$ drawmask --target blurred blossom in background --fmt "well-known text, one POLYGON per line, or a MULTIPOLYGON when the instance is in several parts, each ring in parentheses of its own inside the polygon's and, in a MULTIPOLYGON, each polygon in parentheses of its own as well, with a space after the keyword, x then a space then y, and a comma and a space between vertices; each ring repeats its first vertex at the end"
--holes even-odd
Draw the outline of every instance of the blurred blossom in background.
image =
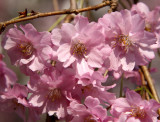
MULTIPOLYGON (((27 9, 29 13, 32 9, 33 10, 36 12, 47 12, 56 10, 59 8, 60 10, 65 9, 69 9, 70 6, 69 3, 71 1, 67 0, 57 0, 58 1, 59 5, 58 7, 54 5, 55 0, 0 0, 0 21, 6 21, 18 16, 18 12, 22 12, 23 11, 27 8, 27 9)), ((32 23, 38 31, 45 31, 49 29, 51 25, 55 22, 58 17, 59 16, 49 16, 51 17, 46 17, 19 23, 16 24, 18 25, 28 23, 32 23)), ((0 52, 2 52, 5 56, 5 61, 10 68, 16 72, 18 79, 19 83, 24 84, 28 81, 28 77, 27 77, 21 73, 20 74, 20 70, 14 66, 11 66, 9 59, 5 52, 3 51, 1 47, 0 48, 0 52)), ((21 118, 19 117, 15 114, 0 112, 0 122, 22 122, 21 118)), ((159 73, 160 73, 160 67, 159 63, 160 61, 160 57, 157 56, 153 61, 152 67, 156 67, 158 71, 154 73, 151 74, 153 79, 154 80, 156 84, 155 86, 159 86, 160 85, 159 81, 160 77, 159 73)), ((92 21, 96 21, 106 13, 108 9, 108 7, 106 7, 98 10, 89 12, 90 20, 92 21)), ((141 0, 139 1, 143 2, 149 6, 150 10, 154 9, 154 7, 158 5, 160 6, 160 0, 141 0)), ((102 2, 102 0, 85 0, 86 4, 85 6, 90 5, 95 5, 102 2)), ((132 82, 125 81, 124 86, 129 86, 130 88, 134 88, 134 84, 130 83, 132 82)), ((13 25, 11 25, 7 27, 7 29, 0 36, 0 42, 3 37, 5 33, 9 28, 13 27, 13 25)), ((120 82, 118 82, 118 84, 117 89, 113 89, 113 92, 119 93, 119 86, 120 82)), ((40 122, 44 122, 45 120, 45 115, 40 118, 42 119, 38 121, 40 122)), ((127 2, 125 2, 127 9, 131 9, 130 8, 127 2)), ((119 4, 118 10, 120 10, 124 8, 120 5, 119 4)), ((160 89, 156 88, 157 90, 160 97, 160 89)), ((125 0, 120 0, 123 1, 127 1, 125 0)), ((129 0, 131 1, 133 0, 129 0)))

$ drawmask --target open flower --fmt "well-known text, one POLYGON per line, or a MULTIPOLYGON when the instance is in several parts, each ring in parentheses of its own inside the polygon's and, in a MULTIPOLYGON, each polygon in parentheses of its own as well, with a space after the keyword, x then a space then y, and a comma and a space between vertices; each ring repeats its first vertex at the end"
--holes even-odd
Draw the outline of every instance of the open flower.
POLYGON ((120 98, 116 99, 114 103, 111 108, 111 113, 116 119, 117 117, 116 121, 119 122, 123 120, 123 121, 128 122, 134 121, 135 122, 156 122, 157 120, 158 115, 157 112, 158 108, 160 108, 160 104, 155 101, 156 100, 152 100, 146 101, 148 100, 142 100, 141 96, 137 93, 133 91, 127 90, 126 93, 126 98, 120 98))
POLYGON ((5 49, 6 49, 11 60, 11 63, 18 66, 23 66, 23 68, 25 64, 26 68, 32 71, 42 70, 44 67, 42 58, 40 54, 44 52, 41 52, 42 49, 48 47, 48 44, 50 40, 50 33, 48 32, 37 32, 37 31, 31 24, 27 24, 24 26, 20 26, 20 27, 23 31, 22 33, 15 25, 15 27, 10 29, 6 35, 6 37, 3 41, 4 50, 5 49))
MULTIPOLYGON (((29 103, 33 105, 31 106, 42 108, 42 113, 47 113, 51 116, 54 114, 56 114, 59 119, 62 118, 64 118, 67 114, 67 106, 69 105, 69 101, 67 99, 67 94, 72 90, 74 86, 74 82, 72 74, 68 74, 64 71, 61 75, 56 72, 58 71, 52 71, 49 76, 49 74, 44 74, 40 77, 35 76, 31 78, 30 83, 29 81, 28 86, 31 92, 31 96, 29 99, 29 103)), ((69 72, 69 70, 66 71, 69 72)))
POLYGON ((154 34, 149 32, 145 31, 145 22, 143 18, 138 14, 135 13, 128 10, 124 10, 120 12, 112 12, 111 14, 107 14, 103 16, 104 17, 99 19, 98 23, 103 27, 102 32, 105 36, 106 44, 108 44, 112 47, 113 51, 110 56, 110 61, 108 62, 110 65, 112 70, 119 71, 117 72, 124 71, 131 71, 135 68, 133 67, 140 65, 144 65, 149 61, 155 57, 154 52, 152 48, 153 45, 156 44, 156 38, 154 34))
MULTIPOLYGON (((82 68, 84 64, 85 65, 83 62, 86 62, 88 66, 95 68, 99 68, 102 67, 103 61, 103 53, 101 52, 102 48, 105 48, 107 53, 109 53, 111 52, 111 48, 108 46, 103 46, 104 38, 100 31, 99 30, 100 27, 95 23, 94 22, 90 23, 88 22, 87 18, 86 18, 79 15, 75 17, 75 26, 69 23, 67 23, 63 24, 61 29, 59 33, 62 36, 59 36, 55 39, 54 37, 58 35, 52 36, 54 39, 53 43, 58 46, 57 54, 58 56, 58 60, 62 62, 64 67, 67 67, 74 63, 76 63, 77 69, 80 70, 77 65, 80 65, 82 68)), ((52 35, 54 34, 53 32, 52 35)))
POLYGON ((28 93, 28 89, 24 86, 17 84, 16 84, 12 87, 14 88, 11 88, 7 91, 0 95, 0 109, 1 111, 12 112, 16 112, 24 121, 26 120, 25 115, 25 113, 26 107, 30 107, 29 106, 27 99, 28 93))

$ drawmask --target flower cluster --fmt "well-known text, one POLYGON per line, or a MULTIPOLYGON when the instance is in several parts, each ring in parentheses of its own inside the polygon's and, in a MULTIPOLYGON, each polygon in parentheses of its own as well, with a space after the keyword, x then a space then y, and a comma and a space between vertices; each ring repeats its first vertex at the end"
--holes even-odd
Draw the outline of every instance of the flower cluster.
MULTIPOLYGON (((96 22, 89 22, 87 18, 79 15, 76 16, 73 24, 69 23, 64 23, 60 29, 58 28, 52 30, 52 32, 38 32, 31 24, 21 25, 20 29, 16 26, 8 31, 4 38, 2 44, 9 56, 12 64, 18 66, 24 74, 30 77, 30 79, 25 86, 16 83, 17 79, 14 73, 8 69, 2 60, 0 60, 0 109, 5 110, 11 109, 15 111, 26 121, 25 116, 25 110, 28 109, 30 114, 28 121, 36 121, 42 113, 46 113, 50 116, 54 115, 59 119, 74 122, 103 122, 114 121, 118 122, 131 121, 155 122, 157 119, 157 114, 156 112, 160 105, 153 100, 148 101, 142 100, 140 95, 133 91, 129 90, 126 91, 126 98, 116 98, 115 94, 108 91, 116 86, 116 83, 109 86, 103 85, 109 76, 112 76, 116 79, 120 78, 123 73, 125 77, 135 77, 139 65, 145 65, 155 57, 154 51, 159 47, 160 30, 159 25, 159 7, 152 11, 149 11, 146 5, 140 3, 133 6, 131 10, 123 10, 119 12, 113 12, 109 14, 106 14, 96 22), (111 108, 110 112, 112 116, 107 115, 107 108, 111 108)), ((136 77, 138 80, 139 76, 137 73, 136 77)))

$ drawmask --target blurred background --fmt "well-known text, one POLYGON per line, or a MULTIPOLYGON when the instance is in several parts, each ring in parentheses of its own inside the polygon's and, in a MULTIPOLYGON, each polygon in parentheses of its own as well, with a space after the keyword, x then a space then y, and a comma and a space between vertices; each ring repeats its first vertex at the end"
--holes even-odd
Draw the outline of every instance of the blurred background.
MULTIPOLYGON (((23 11, 27 8, 27 9, 29 13, 32 9, 36 12, 48 12, 57 10, 68 9, 70 8, 70 1, 68 0, 0 0, 0 22, 6 21, 9 20, 18 16, 18 12, 22 12, 23 11)), ((40 18, 34 20, 18 23, 17 24, 17 25, 29 23, 32 23, 38 31, 45 31, 49 29, 53 23, 57 20, 58 16, 52 16, 48 17, 40 18)), ((18 78, 18 82, 21 84, 26 84, 29 78, 22 74, 18 68, 14 66, 11 66, 10 61, 4 50, 0 47, 0 52, 6 55, 4 59, 7 64, 10 68, 16 72, 18 78)), ((152 67, 156 67, 158 72, 152 73, 152 76, 156 85, 155 85, 159 95, 160 97, 160 62, 160 57, 157 55, 155 59, 153 61, 152 67)), ((12 113, 10 113, 0 112, 0 122, 22 122, 22 119, 17 116, 16 114, 12 113)), ((103 8, 96 11, 92 11, 88 14, 90 14, 90 20, 95 21, 96 21, 106 13, 107 13, 108 7, 103 8)), ((160 0, 139 0, 145 3, 149 6, 150 10, 154 9, 154 7, 159 5, 160 7, 160 0)), ((93 5, 95 5, 102 2, 102 0, 84 0, 84 6, 93 5)), ((124 86, 128 86, 134 88, 135 86, 134 84, 128 81, 125 81, 124 86)), ((13 27, 13 25, 9 25, 6 29, 0 36, 0 43, 5 33, 9 28, 13 27)), ((127 0, 120 0, 123 1, 127 9, 131 9, 126 1, 127 0)), ((117 88, 112 91, 118 93, 119 93, 119 86, 120 82, 116 82, 118 83, 117 88)), ((40 118, 42 119, 38 121, 40 122, 45 122, 45 115, 40 118)), ((119 4, 118 9, 119 10, 123 9, 124 8, 120 5, 119 4)))

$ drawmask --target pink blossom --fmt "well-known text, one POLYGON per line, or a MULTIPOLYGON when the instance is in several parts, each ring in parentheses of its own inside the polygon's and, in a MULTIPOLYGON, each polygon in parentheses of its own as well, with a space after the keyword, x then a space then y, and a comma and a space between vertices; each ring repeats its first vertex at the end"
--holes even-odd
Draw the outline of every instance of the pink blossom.
POLYGON ((98 22, 103 27, 102 32, 104 35, 106 40, 106 44, 108 44, 112 47, 113 51, 110 56, 111 56, 110 61, 109 63, 111 67, 110 69, 117 71, 117 73, 123 71, 131 71, 135 68, 133 67, 140 65, 144 65, 149 61, 155 57, 153 49, 151 48, 155 43, 156 45, 156 40, 155 35, 149 32, 144 31, 145 27, 145 22, 143 18, 138 14, 137 14, 128 10, 124 10, 120 12, 112 12, 111 14, 107 14, 102 17, 104 18, 100 18, 98 22))
POLYGON ((124 72, 124 77, 131 80, 132 82, 138 85, 142 85, 141 81, 141 77, 139 71, 132 71, 128 72, 124 72))
POLYGON ((130 121, 139 122, 156 122, 157 120, 158 115, 157 112, 158 108, 160 108, 160 104, 155 101, 156 100, 152 100, 146 101, 148 100, 142 100, 141 96, 137 93, 133 91, 127 90, 126 93, 126 98, 120 98, 116 99, 114 103, 111 108, 111 113, 116 119, 114 119, 118 122, 124 121, 127 122, 132 122, 130 121))
POLYGON ((29 103, 33 105, 31 106, 38 107, 42 107, 42 113, 48 113, 51 117, 51 115, 55 114, 59 117, 57 118, 63 118, 67 115, 66 111, 69 104, 69 102, 67 98, 67 96, 72 90, 74 86, 74 81, 73 72, 69 70, 71 69, 67 69, 61 74, 57 73, 57 71, 53 71, 49 73, 51 74, 44 74, 40 77, 36 76, 33 76, 28 84, 29 89, 32 94, 30 98, 29 99, 29 103))
POLYGON ((141 2, 140 2, 137 4, 132 6, 131 11, 136 12, 145 19, 145 28, 147 31, 154 32, 159 30, 160 29, 159 26, 160 22, 159 20, 160 16, 159 12, 160 10, 157 6, 154 10, 150 11, 147 5, 141 2))
POLYGON ((10 85, 14 85, 16 83, 17 79, 16 75, 11 69, 7 68, 6 64, 2 61, 0 59, 0 92, 8 91, 6 90, 12 86, 10 85))
MULTIPOLYGON (((37 31, 31 24, 27 24, 24 26, 20 26, 24 33, 22 33, 15 25, 15 27, 10 29, 6 35, 6 37, 3 41, 4 50, 5 49, 6 49, 11 60, 11 63, 16 65, 25 67, 34 72, 34 71, 41 70, 44 68, 42 57, 41 58, 42 49, 45 48, 49 47, 50 41, 50 33, 48 32, 37 32, 37 31)), ((27 72, 26 73, 27 75, 27 72)))
POLYGON ((147 5, 141 2, 140 2, 137 4, 132 6, 131 11, 136 12, 145 19, 145 30, 151 32, 155 33, 157 38, 157 42, 155 45, 151 46, 156 49, 160 47, 160 38, 159 40, 160 32, 160 7, 156 7, 154 10, 150 11, 147 5))
POLYGON ((86 97, 86 98, 84 102, 84 105, 79 103, 75 100, 71 101, 70 105, 67 110, 69 114, 73 116, 73 120, 72 118, 71 122, 84 122, 82 121, 86 122, 85 121, 101 122, 105 119, 107 115, 107 111, 101 106, 100 107, 100 103, 98 99, 96 98, 94 98, 90 96, 86 97))
POLYGON ((16 84, 12 87, 14 88, 10 88, 7 92, 4 92, 4 93, 0 95, 0 109, 1 111, 12 112, 16 112, 24 121, 26 120, 25 115, 25 107, 29 107, 29 105, 26 99, 27 99, 28 93, 28 91, 26 87, 18 84, 16 84))
POLYGON ((100 31, 99 30, 100 26, 93 22, 91 23, 88 22, 87 18, 86 18, 79 15, 75 17, 75 25, 73 25, 69 23, 64 23, 62 26, 61 30, 59 30, 59 33, 57 29, 56 33, 58 35, 53 35, 54 33, 52 32, 52 38, 54 38, 54 41, 52 41, 54 44, 58 46, 57 54, 58 56, 58 60, 62 62, 64 67, 67 67, 76 62, 77 70, 81 70, 80 66, 81 67, 86 67, 82 65, 88 65, 87 67, 99 68, 102 67, 103 61, 103 53, 102 48, 105 48, 105 51, 109 53, 111 52, 111 48, 108 46, 103 46, 104 38, 100 31), (57 38, 54 36, 56 36, 59 35, 57 38))
POLYGON ((108 106, 108 104, 106 103, 112 104, 113 102, 116 98, 115 94, 113 93, 108 92, 107 90, 108 90, 115 87, 115 84, 110 86, 103 86, 98 82, 96 82, 96 80, 91 84, 89 84, 84 86, 80 84, 75 85, 74 89, 71 94, 72 94, 72 97, 77 100, 80 101, 88 96, 90 96, 98 98, 101 103, 102 104, 108 106))

